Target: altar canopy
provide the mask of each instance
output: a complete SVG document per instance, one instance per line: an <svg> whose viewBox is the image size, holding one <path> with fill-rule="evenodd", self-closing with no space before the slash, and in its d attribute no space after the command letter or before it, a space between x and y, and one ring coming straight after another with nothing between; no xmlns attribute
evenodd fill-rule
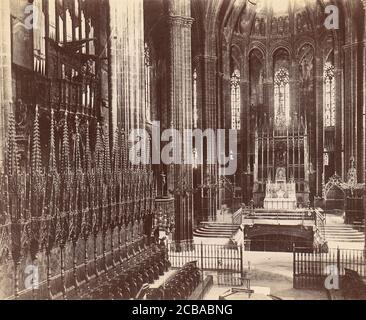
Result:
<svg viewBox="0 0 366 320"><path fill-rule="evenodd" d="M256 127L255 148L254 187L253 198L256 206L268 209L292 209L296 208L298 203L304 205L308 204L309 198L309 176L308 135L306 123L302 117L292 119L288 125L279 126L271 119L266 119Z"/></svg>

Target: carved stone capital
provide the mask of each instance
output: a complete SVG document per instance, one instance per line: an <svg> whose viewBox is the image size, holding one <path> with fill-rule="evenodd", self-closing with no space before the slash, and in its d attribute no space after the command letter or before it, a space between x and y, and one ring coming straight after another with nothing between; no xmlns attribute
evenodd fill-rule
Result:
<svg viewBox="0 0 366 320"><path fill-rule="evenodd" d="M168 21L171 26L175 25L178 26L191 28L191 27L193 23L194 19L190 17L169 15Z"/></svg>

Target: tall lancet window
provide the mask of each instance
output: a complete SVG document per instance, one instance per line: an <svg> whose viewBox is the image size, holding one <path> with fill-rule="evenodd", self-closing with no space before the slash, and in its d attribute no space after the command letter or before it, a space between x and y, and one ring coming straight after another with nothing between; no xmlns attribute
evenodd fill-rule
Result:
<svg viewBox="0 0 366 320"><path fill-rule="evenodd" d="M86 20L85 18L84 11L81 11L80 23L81 29L81 39L85 39L87 38L86 33ZM83 45L82 49L82 53L86 53L86 45Z"/></svg>
<svg viewBox="0 0 366 320"><path fill-rule="evenodd" d="M197 98L197 71L198 70L194 69L193 74L193 127L194 129L198 128L198 117Z"/></svg>
<svg viewBox="0 0 366 320"><path fill-rule="evenodd" d="M289 120L290 99L289 96L289 74L288 70L284 68L280 68L275 74L274 81L274 101L275 121L277 126L283 126L288 124Z"/></svg>
<svg viewBox="0 0 366 320"><path fill-rule="evenodd" d="M37 14L37 27L33 29L33 37L34 59L34 71L44 74L45 70L45 23L44 4L42 0L34 0L33 5L37 10L33 9Z"/></svg>
<svg viewBox="0 0 366 320"><path fill-rule="evenodd" d="M149 47L145 42L145 114L146 120L147 122L151 122L151 103L152 105L151 96L151 75L152 71L151 52Z"/></svg>
<svg viewBox="0 0 366 320"><path fill-rule="evenodd" d="M235 70L232 75L231 80L231 112L232 126L231 124L232 129L236 130L240 130L240 100L241 102L240 95L240 72L237 70Z"/></svg>
<svg viewBox="0 0 366 320"><path fill-rule="evenodd" d="M56 40L56 0L49 0L48 5L49 24L49 35L50 39Z"/></svg>
<svg viewBox="0 0 366 320"><path fill-rule="evenodd" d="M335 87L334 68L333 64L327 61L324 66L324 114L324 127L330 127L335 126L336 117L335 102Z"/></svg>
<svg viewBox="0 0 366 320"><path fill-rule="evenodd" d="M93 40L89 42L89 54L94 55L95 53L94 33L94 26L92 24L91 19L88 19L87 25L89 32L88 38Z"/></svg>
<svg viewBox="0 0 366 320"><path fill-rule="evenodd" d="M80 23L81 19L80 14L79 0L76 0L74 3L74 9L75 25L74 32L75 36L75 40L79 40L80 32Z"/></svg>
<svg viewBox="0 0 366 320"><path fill-rule="evenodd" d="M70 10L67 10L66 13L66 34L67 38L66 41L72 41L73 39L73 29L72 14Z"/></svg>

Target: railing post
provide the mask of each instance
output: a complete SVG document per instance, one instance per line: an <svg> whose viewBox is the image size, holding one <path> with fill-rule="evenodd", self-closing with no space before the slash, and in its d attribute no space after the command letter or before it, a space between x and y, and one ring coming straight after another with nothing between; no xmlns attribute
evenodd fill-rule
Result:
<svg viewBox="0 0 366 320"><path fill-rule="evenodd" d="M244 270L243 265L243 247L244 246L240 245L240 272L242 280L241 282L242 282L243 285Z"/></svg>
<svg viewBox="0 0 366 320"><path fill-rule="evenodd" d="M201 240L201 265L202 279L202 283L204 279L203 270L204 270L203 265L203 243Z"/></svg>
<svg viewBox="0 0 366 320"><path fill-rule="evenodd" d="M296 270L295 263L296 265L295 252L295 243L293 243L293 287L296 288L296 274L295 276L296 272Z"/></svg>
<svg viewBox="0 0 366 320"><path fill-rule="evenodd" d="M337 248L337 270L339 278L341 274L340 265L340 250L338 246Z"/></svg>

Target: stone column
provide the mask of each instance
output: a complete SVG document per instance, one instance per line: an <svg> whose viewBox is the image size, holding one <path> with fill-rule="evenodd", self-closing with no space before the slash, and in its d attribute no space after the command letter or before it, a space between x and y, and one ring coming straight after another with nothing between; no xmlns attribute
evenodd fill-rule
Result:
<svg viewBox="0 0 366 320"><path fill-rule="evenodd" d="M10 17L10 0L2 0L0 3L0 109L0 166L3 170L7 129L7 119L9 107L12 101L12 85L11 62L11 40Z"/></svg>
<svg viewBox="0 0 366 320"><path fill-rule="evenodd" d="M241 75L241 98L242 96L241 103L242 101L241 110L241 135L240 139L241 145L241 158L239 159L240 163L241 169L240 173L242 174L241 184L243 197L243 202L248 205L252 197L252 188L250 174L250 166L251 140L251 109L250 92L249 59L249 54L247 50L242 62Z"/></svg>
<svg viewBox="0 0 366 320"><path fill-rule="evenodd" d="M338 50L335 50L335 81L336 111L336 115L335 138L335 147L334 151L335 163L335 171L338 175L342 176L344 170L343 169L344 145L342 133L343 129L344 113L344 109L342 103L342 76L343 74L341 69L339 56Z"/></svg>
<svg viewBox="0 0 366 320"><path fill-rule="evenodd" d="M362 3L363 3L364 11L364 34L363 55L363 142L365 145L366 141L366 70L365 72L366 64L366 0L363 0ZM362 162L364 172L363 179L364 184L365 182L364 189L364 195L363 208L365 215L365 222L366 220L366 155L365 147L363 144L363 164ZM366 239L366 222L365 224L365 241ZM366 251L366 240L365 243L365 247L364 251Z"/></svg>
<svg viewBox="0 0 366 320"><path fill-rule="evenodd" d="M170 51L169 58L169 105L171 116L171 123L174 129L178 131L181 137L183 138L183 129L192 129L192 82L191 29L193 21L191 17L191 5L190 0L169 0L168 5L169 39L169 47ZM192 194L193 178L192 165L188 164L184 164L174 163L169 169L168 174L174 177L175 216L175 230L173 238L175 242L177 250L183 250L189 248L193 240L193 199ZM178 147L181 151L185 150L186 143L182 138ZM177 154L175 151L175 163L177 160Z"/></svg>
<svg viewBox="0 0 366 320"><path fill-rule="evenodd" d="M217 87L217 57L215 56L201 55L197 57L198 61L202 85L200 88L202 90L201 95L201 104L202 108L201 112L202 116L202 130L212 129L215 133L217 126L217 101L216 97ZM217 165L209 164L207 160L211 157L215 157L215 153L210 155L207 152L208 148L213 151L215 151L215 145L207 145L211 142L205 139L203 146L203 183L207 182L213 185L213 184L217 183ZM217 198L217 194L214 188L208 188L207 197L202 199L202 215L203 221L212 221L216 220L217 206L216 202Z"/></svg>
<svg viewBox="0 0 366 320"><path fill-rule="evenodd" d="M344 51L345 79L345 89L344 95L345 99L344 106L345 104L344 138L345 152L344 165L345 169L344 174L344 180L350 167L350 160L353 156L355 158L357 167L359 166L357 154L358 154L357 146L358 147L357 141L358 139L357 102L357 60L358 48L356 43L350 43L343 47Z"/></svg>
<svg viewBox="0 0 366 320"><path fill-rule="evenodd" d="M363 98L362 109L362 117L363 129L361 134L362 136L362 141L360 144L360 151L362 155L361 158L362 160L360 164L361 166L360 170L362 170L363 174L361 181L365 183L364 210L366 215L366 146L365 148L366 140L366 69L365 71L366 65L366 0L363 0L364 16L364 26L363 49L363 57L362 61L363 71L363 79L362 94Z"/></svg>
<svg viewBox="0 0 366 320"><path fill-rule="evenodd" d="M323 64L322 51L318 49L316 52L315 62L316 64L315 68L316 72L315 79L316 110L315 131L316 152L312 153L315 156L311 158L315 167L315 196L321 199L322 195L323 171L324 134L323 131Z"/></svg>
<svg viewBox="0 0 366 320"><path fill-rule="evenodd" d="M110 47L111 79L112 92L110 104L111 108L113 128L120 124L124 129L141 128L144 124L145 120L144 105L145 98L144 93L144 26L143 0L124 1L116 0L110 0L110 22L111 26Z"/></svg>

